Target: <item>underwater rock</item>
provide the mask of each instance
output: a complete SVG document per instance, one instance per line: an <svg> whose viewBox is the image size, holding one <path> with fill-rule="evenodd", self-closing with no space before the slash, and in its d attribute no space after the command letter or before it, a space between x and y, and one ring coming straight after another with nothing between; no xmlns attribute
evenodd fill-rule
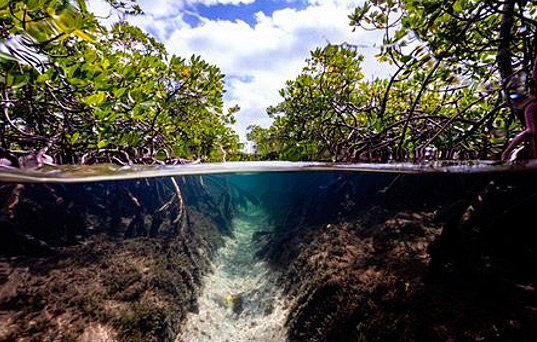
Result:
<svg viewBox="0 0 537 342"><path fill-rule="evenodd" d="M0 258L0 264L9 275L0 290L0 313L8 317L11 323L0 336L5 339L9 336L37 338L41 341L76 340L98 341L98 336L104 336L104 325L109 336L117 336L110 341L172 341L175 337L180 322L192 308L197 298L196 289L200 288L202 280L192 276L194 265L187 260L182 252L174 247L176 242L167 242L157 239L140 238L118 243L95 237L87 241L92 250L78 246L62 249L60 255L37 259L28 259L20 257L15 260ZM172 251L176 256L169 258L160 255L167 250ZM206 270L198 270L202 275Z"/></svg>
<svg viewBox="0 0 537 342"><path fill-rule="evenodd" d="M234 314L239 315L241 314L244 309L244 300L245 300L242 294L238 294L233 297L233 301L232 310Z"/></svg>
<svg viewBox="0 0 537 342"><path fill-rule="evenodd" d="M77 342L116 342L120 340L117 337L112 328L98 323L93 323L88 326L76 341Z"/></svg>

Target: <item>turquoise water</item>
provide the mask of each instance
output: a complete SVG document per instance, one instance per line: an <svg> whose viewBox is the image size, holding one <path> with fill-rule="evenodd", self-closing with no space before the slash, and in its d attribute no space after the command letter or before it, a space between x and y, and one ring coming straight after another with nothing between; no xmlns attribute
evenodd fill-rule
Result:
<svg viewBox="0 0 537 342"><path fill-rule="evenodd" d="M284 341L286 337L284 324L286 315L286 308L285 297L283 293L274 282L266 263L254 254L257 248L254 235L265 224L266 214L258 207L252 207L240 211L232 221L233 231L233 237L227 237L223 247L217 252L211 273L204 278L204 288L199 298L199 312L189 314L182 332L177 338L177 342L218 341Z"/></svg>
<svg viewBox="0 0 537 342"><path fill-rule="evenodd" d="M426 219L429 226L420 233L406 233L403 223L383 243L372 229L385 220L385 225L459 212L460 239L473 250L465 258L475 259L479 267L517 262L522 271L497 271L521 286L532 286L537 279L534 272L525 272L537 264L533 232L520 228L534 204L537 191L537 170L533 164L520 165L483 162L413 164L368 164L338 165L319 163L255 162L193 165L174 167L119 167L113 166L48 168L28 171L4 170L0 173L0 340L66 340L193 341L294 341L299 336L328 336L323 331L336 324L328 316L321 318L310 312L319 286L314 273L309 284L303 272L323 258L329 261L316 267L320 270L331 262L330 238L338 239L331 226L342 230L374 222L346 238L350 242L332 258L348 260L345 253L372 243L368 253L392 246L421 246L410 260L420 267L429 260L427 245L439 238L448 219L438 223ZM449 274L466 265L459 261L458 246L455 241L455 252L438 262ZM501 230L498 221L513 233L506 248L499 248ZM359 319L350 334L336 335L344 342L366 333L357 328ZM64 297L53 294L64 280L67 284ZM484 219L502 211L494 221ZM490 213L485 218L478 216L479 210ZM357 255L354 251L352 265L358 265ZM334 307L334 317L345 309ZM366 281L357 272L355 282ZM375 220L370 213L386 215ZM310 321L315 322L317 328L307 328ZM338 290L345 303L345 290ZM333 277L329 271L320 277Z"/></svg>

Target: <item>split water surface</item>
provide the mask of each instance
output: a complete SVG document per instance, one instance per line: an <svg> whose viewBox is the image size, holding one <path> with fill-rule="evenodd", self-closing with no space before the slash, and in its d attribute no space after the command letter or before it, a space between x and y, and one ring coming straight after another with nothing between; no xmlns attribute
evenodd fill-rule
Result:
<svg viewBox="0 0 537 342"><path fill-rule="evenodd" d="M412 164L368 164L338 165L315 163L255 162L156 167L119 167L108 165L0 172L0 341L358 341L441 341L452 340L531 341L537 333L533 323L537 317L537 229L534 212L537 207L537 168L533 165L510 165L487 162Z"/></svg>

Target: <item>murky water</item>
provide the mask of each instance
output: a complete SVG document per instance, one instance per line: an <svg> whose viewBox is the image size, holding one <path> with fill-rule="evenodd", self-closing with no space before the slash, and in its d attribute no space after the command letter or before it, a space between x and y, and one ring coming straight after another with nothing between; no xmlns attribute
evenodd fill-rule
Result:
<svg viewBox="0 0 537 342"><path fill-rule="evenodd" d="M234 163L164 167L118 167L112 166L47 168L39 170L1 170L0 175L0 341L173 341L177 342L228 341L353 341L371 336L386 341L408 333L409 339L438 341L463 336L488 337L486 327L494 325L506 337L535 336L528 322L536 320L537 304L525 298L537 285L537 233L526 224L537 203L537 166L482 162L413 164L370 164L276 163ZM480 282L451 295L450 282L461 283L483 277L499 288L477 293L502 293L502 302L518 303L485 317L470 295L455 297L461 292L484 288ZM469 328L427 306L429 290L443 311L458 312L476 325ZM432 274L440 274L441 297L426 282ZM508 329L500 322L515 322ZM409 310L401 317L401 305ZM428 321L426 328L415 324Z"/></svg>

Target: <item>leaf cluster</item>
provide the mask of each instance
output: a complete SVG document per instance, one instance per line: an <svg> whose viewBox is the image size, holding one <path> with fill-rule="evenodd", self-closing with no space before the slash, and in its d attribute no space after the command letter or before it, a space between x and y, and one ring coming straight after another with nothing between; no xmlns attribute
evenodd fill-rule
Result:
<svg viewBox="0 0 537 342"><path fill-rule="evenodd" d="M37 159L45 155L55 163L80 163L113 162L125 164L144 162L177 162L182 159L224 160L232 158L240 148L238 137L230 127L234 120L233 115L239 108L223 109L224 76L217 67L194 55L188 59L168 54L163 45L139 29L124 22L119 22L109 29L102 27L86 9L84 0L73 3L68 1L22 0L6 3L0 2L0 22L2 55L0 55L0 86L3 114L0 124L0 145L5 158L11 158L13 164L22 164L20 158L12 158L16 151L37 155ZM126 13L136 12L138 8L130 3L111 3L117 7L122 7Z"/></svg>
<svg viewBox="0 0 537 342"><path fill-rule="evenodd" d="M524 124L522 116L524 103L533 98L529 76L535 58L537 25L535 4L526 1L418 0L371 0L356 8L350 16L350 24L357 28L383 32L383 39L377 58L380 64L388 64L393 71L389 79L363 80L360 68L362 58L355 47L347 45L330 45L312 52L301 75L287 83L281 94L283 102L268 109L268 113L276 119L269 129L254 128L249 135L255 145L260 159L279 158L297 160L368 161L441 159L497 159L511 138Z"/></svg>

